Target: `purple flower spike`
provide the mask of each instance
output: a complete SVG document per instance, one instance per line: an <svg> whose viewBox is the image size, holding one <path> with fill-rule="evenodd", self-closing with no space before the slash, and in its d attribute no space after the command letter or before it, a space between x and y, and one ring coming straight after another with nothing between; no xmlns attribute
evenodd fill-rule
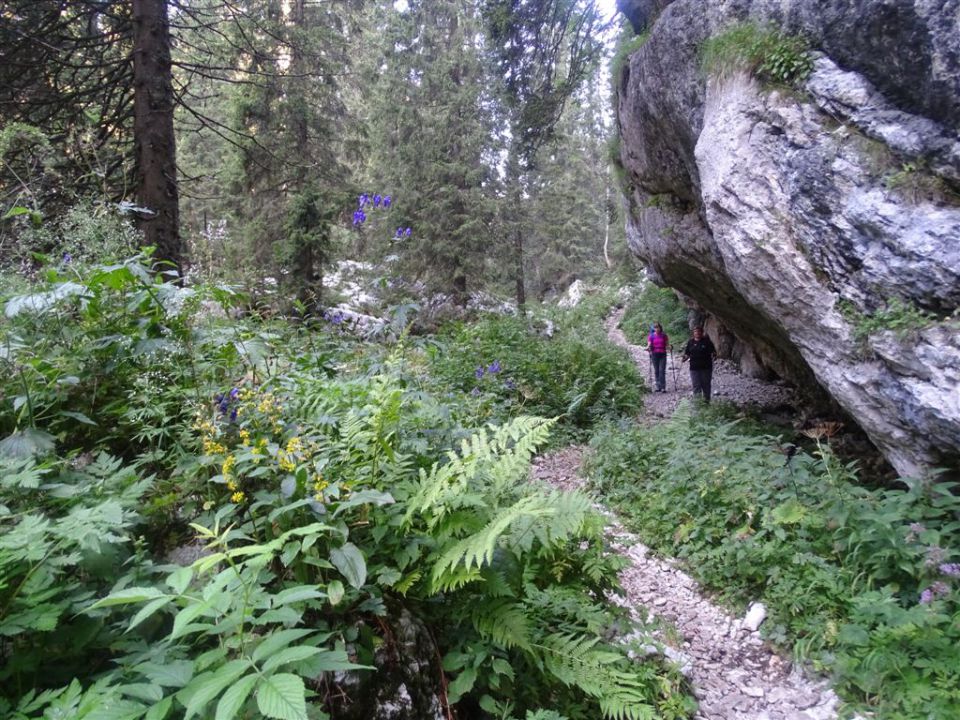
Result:
<svg viewBox="0 0 960 720"><path fill-rule="evenodd" d="M495 374L500 372L502 368L499 360L496 360L488 366L487 371L490 374Z"/></svg>
<svg viewBox="0 0 960 720"><path fill-rule="evenodd" d="M68 264L71 263L72 259L72 255L68 252L64 252L62 258L64 263Z"/></svg>
<svg viewBox="0 0 960 720"><path fill-rule="evenodd" d="M373 203L374 207L379 207L381 203L382 198L380 194L376 194L373 198Z"/></svg>
<svg viewBox="0 0 960 720"><path fill-rule="evenodd" d="M238 407L233 407L230 413L229 419L231 423L236 422L238 414Z"/></svg>
<svg viewBox="0 0 960 720"><path fill-rule="evenodd" d="M399 227L398 227L396 231L395 237L398 238L402 237L403 232L403 228Z"/></svg>
<svg viewBox="0 0 960 720"><path fill-rule="evenodd" d="M407 238L408 237L411 235L412 231L410 227L407 227L404 232L404 234Z"/></svg>
<svg viewBox="0 0 960 720"><path fill-rule="evenodd" d="M933 583L921 593L920 603L925 605L940 597L948 595L950 591L948 586L943 581L937 581Z"/></svg>
<svg viewBox="0 0 960 720"><path fill-rule="evenodd" d="M353 225L355 226L363 223L366 219L366 213L361 209L359 209L353 213Z"/></svg>
<svg viewBox="0 0 960 720"><path fill-rule="evenodd" d="M939 566L939 572L945 576L954 577L960 577L960 563L944 563Z"/></svg>
<svg viewBox="0 0 960 720"><path fill-rule="evenodd" d="M239 395L239 388L235 387L230 390L229 396L231 400L236 400Z"/></svg>
<svg viewBox="0 0 960 720"><path fill-rule="evenodd" d="M390 207L392 202L392 197L388 195L383 198L382 204L385 209Z"/></svg>
<svg viewBox="0 0 960 720"><path fill-rule="evenodd" d="M481 365L475 369L475 376L478 380L479 379L483 377L485 371L483 366Z"/></svg>

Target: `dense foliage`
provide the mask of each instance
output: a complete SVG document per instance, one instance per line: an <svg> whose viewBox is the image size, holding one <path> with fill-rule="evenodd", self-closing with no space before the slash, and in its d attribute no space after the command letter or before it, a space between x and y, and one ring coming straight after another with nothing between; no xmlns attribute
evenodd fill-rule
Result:
<svg viewBox="0 0 960 720"><path fill-rule="evenodd" d="M690 335L688 320L688 311L679 300L675 291L669 288L662 288L646 282L628 302L621 323L625 335L631 343L642 347L646 346L652 323L659 322L678 352Z"/></svg>
<svg viewBox="0 0 960 720"><path fill-rule="evenodd" d="M770 607L767 636L832 673L839 688L854 705L867 704L881 718L955 717L960 711L960 571L957 514L960 504L953 485L928 479L904 479L898 488L871 491L857 484L856 467L838 461L825 437L801 450L725 416L721 409L693 412L688 408L654 431L613 426L597 435L592 463L592 480L658 551L684 559L700 580L736 604L762 598Z"/></svg>
<svg viewBox="0 0 960 720"><path fill-rule="evenodd" d="M228 288L175 286L150 273L148 257L107 266L49 265L41 283L6 300L2 390L16 412L4 414L0 495L0 634L3 638L0 701L5 715L16 718L345 717L345 708L371 691L365 678L382 676L407 649L400 638L413 632L429 652L407 660L422 663L423 691L457 713L476 707L504 719L555 707L567 718L685 717L691 708L677 674L652 661L632 663L614 638L634 623L607 603L622 561L604 550L603 521L583 494L551 492L524 481L530 457L556 422L520 414L523 404L503 403L494 413L469 403L469 389L444 382L435 342L457 351L458 334L423 344L408 338L388 347L355 341L335 320L315 327L225 317L238 298ZM558 337L550 349L570 354L548 391L573 400L589 386L629 376L624 362ZM488 322L490 348L509 338L515 347L499 358L505 379L517 359L516 381L534 383L541 368L518 361L541 342L510 321ZM609 400L584 401L580 423L618 406ZM586 359L586 380L573 372L573 363Z"/></svg>

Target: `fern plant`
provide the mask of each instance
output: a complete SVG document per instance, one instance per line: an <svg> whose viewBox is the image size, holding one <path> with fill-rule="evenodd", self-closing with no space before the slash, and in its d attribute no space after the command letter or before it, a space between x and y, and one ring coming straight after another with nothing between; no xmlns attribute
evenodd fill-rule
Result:
<svg viewBox="0 0 960 720"><path fill-rule="evenodd" d="M415 491L409 499L404 521L411 530L421 528L431 539L430 572L414 589L423 600L441 593L449 607L467 611L445 616L444 636L455 639L444 666L458 674L451 686L451 702L469 694L479 695L480 702L503 713L519 702L533 710L537 702L536 684L515 682L516 677L540 676L544 687L565 687L609 718L633 719L663 717L658 669L630 664L622 649L604 640L614 618L602 602L606 593L616 591L615 573L620 561L603 554L603 523L583 494L547 492L523 482L536 446L544 442L554 421L522 416L502 426L488 428L466 439L440 463L422 471Z"/></svg>

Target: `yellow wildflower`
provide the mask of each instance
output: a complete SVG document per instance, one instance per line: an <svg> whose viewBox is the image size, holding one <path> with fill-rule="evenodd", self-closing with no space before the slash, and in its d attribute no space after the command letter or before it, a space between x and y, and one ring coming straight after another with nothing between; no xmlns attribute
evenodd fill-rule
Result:
<svg viewBox="0 0 960 720"><path fill-rule="evenodd" d="M278 464L281 469L287 471L292 471L295 469L296 465L290 457L282 450L278 452L277 457Z"/></svg>
<svg viewBox="0 0 960 720"><path fill-rule="evenodd" d="M225 478L229 477L236 462L236 458L231 454L227 455L223 462L222 467L222 473Z"/></svg>
<svg viewBox="0 0 960 720"><path fill-rule="evenodd" d="M248 430L244 428L239 431L239 435L241 442L244 447L248 447L250 443L250 434Z"/></svg>
<svg viewBox="0 0 960 720"><path fill-rule="evenodd" d="M237 491L232 494L230 498L233 503L238 504L242 503L246 498L245 494L241 491Z"/></svg>
<svg viewBox="0 0 960 720"><path fill-rule="evenodd" d="M238 490L239 488L235 481L231 480L226 481L226 486L229 491L234 492Z"/></svg>

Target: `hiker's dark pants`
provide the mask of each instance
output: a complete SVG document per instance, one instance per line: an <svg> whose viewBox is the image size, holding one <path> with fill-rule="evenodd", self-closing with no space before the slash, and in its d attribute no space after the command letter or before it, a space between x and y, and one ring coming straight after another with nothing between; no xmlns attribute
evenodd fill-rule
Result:
<svg viewBox="0 0 960 720"><path fill-rule="evenodd" d="M667 358L666 353L651 353L654 373L656 390L661 391L666 389L666 364Z"/></svg>
<svg viewBox="0 0 960 720"><path fill-rule="evenodd" d="M711 396L711 391L712 369L700 370L695 370L691 368L690 373L691 383L694 397L702 395L705 402L709 404Z"/></svg>

